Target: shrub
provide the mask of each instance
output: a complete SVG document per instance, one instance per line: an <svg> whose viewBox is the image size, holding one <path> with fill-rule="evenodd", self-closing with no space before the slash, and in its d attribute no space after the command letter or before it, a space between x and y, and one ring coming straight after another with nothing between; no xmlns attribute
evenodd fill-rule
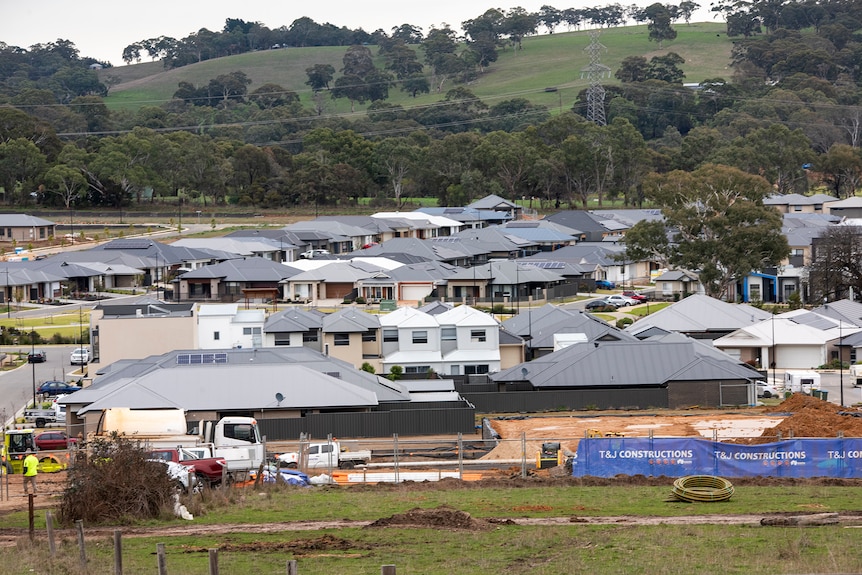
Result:
<svg viewBox="0 0 862 575"><path fill-rule="evenodd" d="M70 525L76 520L83 520L87 524L109 523L114 524L130 523L142 520L158 518L171 509L175 488L162 463L147 461L147 454L138 444L116 435L109 438L102 438L91 441L76 453L74 464L68 472L67 484L60 505L59 518L62 523Z"/></svg>
<svg viewBox="0 0 862 575"><path fill-rule="evenodd" d="M633 323L633 319L629 317L625 317L618 320L617 319L616 326L618 329L622 329L629 325Z"/></svg>

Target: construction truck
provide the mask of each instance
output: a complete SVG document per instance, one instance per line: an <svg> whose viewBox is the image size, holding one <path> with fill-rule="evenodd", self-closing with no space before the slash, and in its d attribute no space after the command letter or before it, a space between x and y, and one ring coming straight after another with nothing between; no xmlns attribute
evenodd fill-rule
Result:
<svg viewBox="0 0 862 575"><path fill-rule="evenodd" d="M232 475L257 470L264 462L264 447L256 420L250 417L229 416L216 421L200 422L194 433L189 433L184 409L166 409L138 410L126 408L110 408L103 411L95 436L107 437L115 434L140 443L149 450L158 449L191 449L206 448L206 457L219 458L224 460L227 474Z"/></svg>
<svg viewBox="0 0 862 575"><path fill-rule="evenodd" d="M35 453L39 460L38 472L47 473L62 471L68 467L68 461L54 454L40 455L35 444L35 429L14 429L5 431L3 444L0 448L0 459L5 473L18 474L23 473L23 461L29 451Z"/></svg>

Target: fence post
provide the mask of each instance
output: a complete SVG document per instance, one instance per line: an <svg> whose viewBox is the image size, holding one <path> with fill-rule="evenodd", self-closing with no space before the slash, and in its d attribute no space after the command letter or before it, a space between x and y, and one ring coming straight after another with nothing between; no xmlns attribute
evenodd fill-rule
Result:
<svg viewBox="0 0 862 575"><path fill-rule="evenodd" d="M32 493L28 493L28 508L29 530L29 537L31 544L35 539L35 519L34 512L35 514L34 501L35 495Z"/></svg>
<svg viewBox="0 0 862 575"><path fill-rule="evenodd" d="M522 478L526 478L527 474L526 451L526 433L522 431L521 436L521 445L522 457L521 474Z"/></svg>
<svg viewBox="0 0 862 575"><path fill-rule="evenodd" d="M385 565L381 566L381 575L396 575L396 566L394 565Z"/></svg>
<svg viewBox="0 0 862 575"><path fill-rule="evenodd" d="M208 549L209 565L209 575L219 575L218 550L217 548Z"/></svg>
<svg viewBox="0 0 862 575"><path fill-rule="evenodd" d="M458 447L458 462L459 480L463 480L463 443L462 434L463 433L459 432L457 437Z"/></svg>
<svg viewBox="0 0 862 575"><path fill-rule="evenodd" d="M83 526L83 520L76 520L75 523L76 528L79 547L80 561L82 569L86 572L87 563L85 543L84 533Z"/></svg>
<svg viewBox="0 0 862 575"><path fill-rule="evenodd" d="M49 550L50 557L54 557L56 553L56 547L54 535L54 530L53 517L52 513L49 509L46 513L46 528L48 540Z"/></svg>
<svg viewBox="0 0 862 575"><path fill-rule="evenodd" d="M297 560L288 560L286 566L286 571L287 575L298 575L297 564Z"/></svg>
<svg viewBox="0 0 862 575"><path fill-rule="evenodd" d="M122 575L123 571L122 552L122 532L118 530L113 531L114 555L114 575Z"/></svg>
<svg viewBox="0 0 862 575"><path fill-rule="evenodd" d="M157 559L158 571L159 575L167 575L166 555L164 543L157 543Z"/></svg>
<svg viewBox="0 0 862 575"><path fill-rule="evenodd" d="M399 482L399 474L398 439L398 435L396 432L393 436L393 452L394 474L394 482L397 483Z"/></svg>

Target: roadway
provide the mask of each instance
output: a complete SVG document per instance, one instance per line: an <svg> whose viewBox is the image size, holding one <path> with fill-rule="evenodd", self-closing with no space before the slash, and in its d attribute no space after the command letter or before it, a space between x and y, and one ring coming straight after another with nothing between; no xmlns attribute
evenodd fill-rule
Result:
<svg viewBox="0 0 862 575"><path fill-rule="evenodd" d="M49 346L41 345L37 348L45 350L47 362L31 364L25 363L17 368L0 373L0 396L2 400L0 407L0 420L7 423L26 406L33 401L34 391L42 382L51 380L74 381L78 378L70 374L80 368L70 364L70 353L77 345L63 345ZM26 353L30 351L31 346L3 346L0 350L7 354L20 351Z"/></svg>

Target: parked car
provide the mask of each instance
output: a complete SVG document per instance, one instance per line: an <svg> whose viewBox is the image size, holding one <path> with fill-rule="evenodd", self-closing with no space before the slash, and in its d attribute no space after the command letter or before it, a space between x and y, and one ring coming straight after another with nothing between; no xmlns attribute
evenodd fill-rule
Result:
<svg viewBox="0 0 862 575"><path fill-rule="evenodd" d="M326 255L330 255L330 251L323 249L312 249L307 251L300 254L300 257L306 259L312 259L315 257Z"/></svg>
<svg viewBox="0 0 862 575"><path fill-rule="evenodd" d="M648 298L644 295L633 291L622 291L622 295L630 298L639 302L646 302Z"/></svg>
<svg viewBox="0 0 862 575"><path fill-rule="evenodd" d="M616 286L615 283L607 280L596 280L595 284L597 289L615 289Z"/></svg>
<svg viewBox="0 0 862 575"><path fill-rule="evenodd" d="M44 350L40 349L35 349L28 353L28 363L41 363L46 361L46 354Z"/></svg>
<svg viewBox="0 0 862 575"><path fill-rule="evenodd" d="M597 299L589 302L584 306L587 311L616 311L617 306L603 299Z"/></svg>
<svg viewBox="0 0 862 575"><path fill-rule="evenodd" d="M52 381L46 381L39 386L36 393L47 396L53 396L72 393L81 389L80 386L62 381L50 380Z"/></svg>
<svg viewBox="0 0 862 575"><path fill-rule="evenodd" d="M61 450L66 449L77 442L77 438L69 438L65 432L61 431L45 431L35 436L35 443L38 449L43 450Z"/></svg>
<svg viewBox="0 0 862 575"><path fill-rule="evenodd" d="M776 387L770 384L763 382L757 382L757 395L759 398L770 399L768 398L780 397L780 394Z"/></svg>
<svg viewBox="0 0 862 575"><path fill-rule="evenodd" d="M630 306L639 304L641 302L620 294L613 294L604 298L604 300L618 307Z"/></svg>
<svg viewBox="0 0 862 575"><path fill-rule="evenodd" d="M86 348L75 348L71 353L70 357L70 361L72 365L86 365L89 361L89 350Z"/></svg>

